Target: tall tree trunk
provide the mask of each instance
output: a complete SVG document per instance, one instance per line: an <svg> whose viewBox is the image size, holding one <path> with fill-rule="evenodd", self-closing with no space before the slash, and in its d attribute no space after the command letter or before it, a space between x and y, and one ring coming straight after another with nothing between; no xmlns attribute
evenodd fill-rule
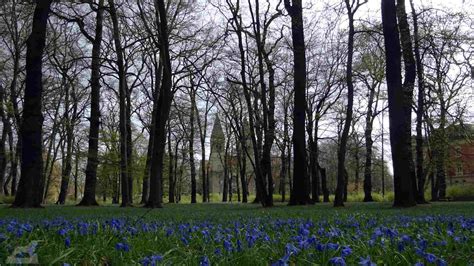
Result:
<svg viewBox="0 0 474 266"><path fill-rule="evenodd" d="M127 149L128 147L127 110L127 94L126 75L123 56L123 51L120 39L120 34L116 8L114 0L108 0L110 13L113 27L113 37L116 51L119 83L119 111L120 117L119 121L120 133L120 163L122 186L121 190L122 192L122 200L121 207L125 207L130 205L129 174L129 164L128 157L129 153Z"/></svg>
<svg viewBox="0 0 474 266"><path fill-rule="evenodd" d="M80 159L79 152L79 142L76 143L75 154L75 161L74 180L74 198L75 202L77 202L78 196L78 184L79 166L79 157Z"/></svg>
<svg viewBox="0 0 474 266"><path fill-rule="evenodd" d="M375 88L369 87L369 95L367 107L367 112L365 122L365 129L364 133L365 137L365 146L366 150L365 157L364 180L363 188L364 190L364 202L373 202L372 193L372 151L373 143L372 136L373 116L373 112L372 108L375 96Z"/></svg>
<svg viewBox="0 0 474 266"><path fill-rule="evenodd" d="M90 116L89 120L90 122L88 147L85 183L84 190L84 194L79 206L94 206L98 205L96 199L97 167L99 162L98 153L98 146L100 122L100 72L101 60L100 55L102 40L103 22L104 0L99 0L96 15L95 36L92 45L91 77L91 85Z"/></svg>
<svg viewBox="0 0 474 266"><path fill-rule="evenodd" d="M3 187L6 169L7 162L7 158L5 150L5 145L9 132L10 130L11 132L11 127L10 122L4 110L4 102L5 92L4 88L0 83L0 117L2 120L3 125L2 134L0 140L0 197L3 196L3 191L4 193Z"/></svg>
<svg viewBox="0 0 474 266"><path fill-rule="evenodd" d="M345 163L348 137L353 115L353 99L354 95L353 72L354 34L355 36L354 21L354 15L355 11L351 5L349 0L345 0L346 7L348 14L349 24L347 60L346 65L346 75L347 97L346 115L343 129L339 144L337 158L338 156L337 180L337 184L336 188L334 206L339 207L344 206L343 202L344 200L344 194L346 180L345 176Z"/></svg>
<svg viewBox="0 0 474 266"><path fill-rule="evenodd" d="M323 168L318 165L318 168L320 172L321 176L321 181L323 196L323 202L330 202L329 195L329 191L327 187L327 181L326 168Z"/></svg>
<svg viewBox="0 0 474 266"><path fill-rule="evenodd" d="M293 134L292 138L293 142L293 186L290 197L289 205L304 205L311 202L309 195L308 180L306 162L305 120L306 108L306 64L303 21L302 8L302 0L293 0L291 5L289 0L285 0L285 7L291 17L292 38L294 58L294 97L293 120Z"/></svg>
<svg viewBox="0 0 474 266"><path fill-rule="evenodd" d="M171 91L172 83L171 61L169 52L168 29L166 14L166 7L163 0L155 0L155 9L158 9L160 32L159 30L160 40L160 55L163 65L162 85L160 91L157 110L158 114L153 135L155 138L153 142L152 164L150 176L150 195L147 204L144 206L151 208L162 208L162 189L163 167L163 160L166 142L166 125L169 115L173 96Z"/></svg>
<svg viewBox="0 0 474 266"><path fill-rule="evenodd" d="M190 122L189 127L190 125L189 142L189 158L191 177L191 203L197 203L196 196L197 191L196 190L196 170L194 156L194 147L195 129L194 125L195 113L194 114L196 101L195 98L195 90L194 85L192 80L191 79L191 83L193 87L191 89L191 96L190 94L191 99L190 118Z"/></svg>
<svg viewBox="0 0 474 266"><path fill-rule="evenodd" d="M416 205L414 198L410 166L411 150L411 122L407 111L411 106L411 101L407 101L407 98L402 86L401 69L401 53L400 40L397 22L397 18L395 0L382 0L382 19L385 51L386 63L386 74L388 93L389 114L390 128L390 139L392 151L392 156L394 172L394 191L395 195L394 204L395 207L408 207Z"/></svg>
<svg viewBox="0 0 474 266"><path fill-rule="evenodd" d="M240 181L242 189L241 188L242 194L242 202L247 204L248 200L248 187L246 173L247 161L247 157L245 153L245 148L246 150L245 144L245 140L241 140L237 145L238 145L237 152L237 156L239 163L239 169Z"/></svg>
<svg viewBox="0 0 474 266"><path fill-rule="evenodd" d="M143 176L142 191L141 204L145 204L147 200L149 192L149 176L150 172L151 162L152 144L153 145L152 141L152 137L149 138L149 139L147 151L147 155L144 172ZM152 132L151 128L150 130L150 134Z"/></svg>
<svg viewBox="0 0 474 266"><path fill-rule="evenodd" d="M149 128L149 139L148 143L146 164L145 166L143 182L142 195L141 204L146 204L149 194L150 178L149 180L152 160L153 142L154 139L153 134L156 121L157 113L157 105L161 83L163 69L163 65L160 59L157 66L155 62L155 76L153 77L155 80L154 84L153 99L153 107L151 120L151 124Z"/></svg>
<svg viewBox="0 0 474 266"><path fill-rule="evenodd" d="M416 77L416 65L412 46L410 30L407 17L407 14L405 10L405 0L397 0L397 14L399 26L402 51L404 66L404 74L403 91L405 98L405 103L404 107L405 115L404 117L406 126L407 148L410 151L406 154L409 165L408 166L409 174L411 179L412 193L414 197L416 197L417 189L416 172L415 172L412 148L411 127L411 121L412 105L414 85Z"/></svg>
<svg viewBox="0 0 474 266"><path fill-rule="evenodd" d="M41 178L43 171L42 144L42 127L43 123L42 106L42 94L43 90L42 77L42 58L46 40L47 22L52 0L44 0L36 4L34 13L31 33L27 41L26 70L26 83L24 99L24 105L20 135L22 146L21 175L18 192L13 203L12 207L40 207L43 194L40 188Z"/></svg>
<svg viewBox="0 0 474 266"><path fill-rule="evenodd" d="M169 159L168 164L168 178L169 182L168 191L168 202L170 203L174 203L175 201L175 188L174 184L176 179L174 178L175 174L174 165L173 152L171 144L171 132L170 127L168 121L168 139L167 143L168 147L168 155ZM175 153L176 155L176 150Z"/></svg>
<svg viewBox="0 0 474 266"><path fill-rule="evenodd" d="M125 111L127 137L126 141L127 159L127 166L128 188L129 204L133 204L133 173L134 175L133 168L133 145L132 141L131 112L131 98L130 91L125 81L126 113Z"/></svg>
<svg viewBox="0 0 474 266"><path fill-rule="evenodd" d="M240 61L240 76L247 108L249 121L250 130L249 134L252 142L254 161L253 165L254 167L255 183L257 192L256 193L256 197L254 203L260 202L265 208L269 201L260 199L268 199L268 195L265 183L265 177L262 173L261 163L262 141L260 130L260 128L255 126L260 124L260 115L255 110L259 100L257 92L255 90L253 102L252 101L251 91L247 84L246 59L243 36L242 35L244 31L242 25L239 3L235 6L231 7L233 22L238 41Z"/></svg>
<svg viewBox="0 0 474 266"><path fill-rule="evenodd" d="M72 115L70 118L69 113L70 109L68 107L70 103L69 86L66 86L65 106L66 108L63 117L66 124L65 126L66 136L66 147L65 151L66 153L63 170L60 189L60 192L57 203L60 204L64 204L68 193L69 183L71 173L72 169L72 159L74 132L74 123L73 119L77 114L77 101L73 102Z"/></svg>
<svg viewBox="0 0 474 266"><path fill-rule="evenodd" d="M418 93L416 115L416 174L418 182L417 186L417 190L416 199L417 203L422 204L427 203L424 194L425 179L423 145L423 137L422 130L423 124L424 104L425 106L424 99L425 95L424 88L423 65L421 56L420 51L420 38L418 28L418 16L415 9L414 5L413 0L410 0L413 21L414 33L414 51L416 63L416 67L418 82Z"/></svg>

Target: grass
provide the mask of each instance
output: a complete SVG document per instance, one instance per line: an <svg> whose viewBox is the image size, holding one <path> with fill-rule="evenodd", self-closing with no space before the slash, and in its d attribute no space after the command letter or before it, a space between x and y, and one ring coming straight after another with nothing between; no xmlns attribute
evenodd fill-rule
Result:
<svg viewBox="0 0 474 266"><path fill-rule="evenodd" d="M333 208L331 204L289 207L284 204L278 204L272 208L263 208L255 204L165 204L164 209L120 208L111 205L92 208L48 205L43 209L11 209L4 205L0 206L0 265L10 255L15 247L28 245L37 240L39 245L34 250L41 264L60 265L64 263L80 265L110 264L115 265L152 264L153 259L164 264L206 265L207 260L213 265L293 265L320 264L325 265L338 262L334 258L341 258L349 265L357 264L370 255L370 261L378 264L399 265L412 265L417 262L438 264L471 265L474 261L474 202L435 203L408 209L393 209L390 203L350 203L344 208Z"/></svg>

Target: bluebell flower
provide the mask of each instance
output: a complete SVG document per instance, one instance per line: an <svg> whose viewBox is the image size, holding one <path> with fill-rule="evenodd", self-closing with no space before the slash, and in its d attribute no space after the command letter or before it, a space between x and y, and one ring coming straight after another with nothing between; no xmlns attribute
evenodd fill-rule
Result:
<svg viewBox="0 0 474 266"><path fill-rule="evenodd" d="M233 248L232 249L232 244L229 240L225 239L223 242L224 249L229 252L232 252Z"/></svg>
<svg viewBox="0 0 474 266"><path fill-rule="evenodd" d="M209 266L210 264L210 262L207 256L203 256L200 261L199 264L201 266Z"/></svg>
<svg viewBox="0 0 474 266"><path fill-rule="evenodd" d="M357 264L364 266L376 266L376 264L375 263L371 261L370 256L367 256L367 258L360 257L359 259L359 263Z"/></svg>
<svg viewBox="0 0 474 266"><path fill-rule="evenodd" d="M187 246L188 244L189 246L189 241L184 235L183 237L182 235L181 240L183 243L184 244Z"/></svg>
<svg viewBox="0 0 474 266"><path fill-rule="evenodd" d="M326 245L327 249L332 250L337 250L339 248L339 244L335 243L329 243Z"/></svg>
<svg viewBox="0 0 474 266"><path fill-rule="evenodd" d="M117 251L121 251L128 252L130 250L130 246L126 243L125 243L120 242L116 244L115 247Z"/></svg>
<svg viewBox="0 0 474 266"><path fill-rule="evenodd" d="M429 253L425 253L425 254L424 258L430 263L434 263L437 259L437 257L433 254Z"/></svg>
<svg viewBox="0 0 474 266"><path fill-rule="evenodd" d="M342 257L346 257L350 255L351 253L352 255L352 249L348 246L346 246L342 249L341 254Z"/></svg>
<svg viewBox="0 0 474 266"><path fill-rule="evenodd" d="M285 247L286 254L297 254L300 250L293 245L294 244L288 243L287 243Z"/></svg>
<svg viewBox="0 0 474 266"><path fill-rule="evenodd" d="M69 236L67 237L66 237L64 241L66 248L69 248L71 244L71 241Z"/></svg>
<svg viewBox="0 0 474 266"><path fill-rule="evenodd" d="M446 261L440 258L438 258L437 262L436 260L436 265L439 266L446 266L448 265Z"/></svg>
<svg viewBox="0 0 474 266"><path fill-rule="evenodd" d="M329 262L331 265L344 266L346 265L345 259L342 257L334 257L330 259Z"/></svg>
<svg viewBox="0 0 474 266"><path fill-rule="evenodd" d="M415 266L423 266L425 265L421 262L418 262L413 265Z"/></svg>

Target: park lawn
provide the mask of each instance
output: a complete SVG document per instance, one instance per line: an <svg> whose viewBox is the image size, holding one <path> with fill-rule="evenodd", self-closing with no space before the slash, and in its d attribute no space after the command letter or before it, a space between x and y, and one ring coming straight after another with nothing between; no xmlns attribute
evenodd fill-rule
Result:
<svg viewBox="0 0 474 266"><path fill-rule="evenodd" d="M60 264L83 265L101 264L126 265L135 264L150 265L154 263L196 265L254 265L329 264L342 265L364 264L412 265L419 262L428 265L472 265L474 261L474 202L447 202L423 205L408 209L393 209L390 203L347 203L345 208L333 208L331 204L289 207L284 204L278 204L272 208L263 208L255 204L165 204L163 209L123 208L110 205L90 208L82 207L49 205L42 209L12 209L5 205L0 206L0 264L4 262L17 246L28 246L37 241L32 253L24 256L37 255L41 264Z"/></svg>

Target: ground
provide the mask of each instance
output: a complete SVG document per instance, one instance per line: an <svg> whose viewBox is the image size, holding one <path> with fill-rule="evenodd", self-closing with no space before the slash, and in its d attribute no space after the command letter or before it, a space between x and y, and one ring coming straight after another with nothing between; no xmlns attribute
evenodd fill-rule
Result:
<svg viewBox="0 0 474 266"><path fill-rule="evenodd" d="M43 209L11 209L4 205L0 207L0 264L7 260L37 257L40 264L57 264L86 265L97 264L128 265L133 264L152 265L156 264L215 265L303 265L307 264L338 265L367 265L382 264L413 265L417 263L428 265L472 265L474 261L474 202L448 202L430 204L408 209L393 209L389 203L348 203L345 208L334 208L329 204L319 204L311 206L291 207L280 205L270 208L263 208L258 205L246 204L189 204L165 205L163 209L123 208L108 206L89 208L69 206L47 206ZM24 252L15 252L16 247L27 247Z"/></svg>

